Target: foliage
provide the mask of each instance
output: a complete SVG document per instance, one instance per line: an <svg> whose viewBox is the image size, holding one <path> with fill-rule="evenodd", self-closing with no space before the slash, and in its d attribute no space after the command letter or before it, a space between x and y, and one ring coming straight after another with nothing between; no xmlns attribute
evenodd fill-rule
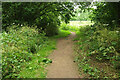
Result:
<svg viewBox="0 0 120 80"><path fill-rule="evenodd" d="M47 70L46 72L45 68L47 65L48 64L52 62L52 60L47 58L46 57L55 49L57 48L55 48L56 44L56 40L54 39L47 39L49 40L45 43L47 44L42 47L41 48L38 52L39 53L37 53L33 55L33 59L31 61L30 60L28 65L28 62L23 63L23 65L22 69L19 74L18 77L21 78L46 78L46 74Z"/></svg>
<svg viewBox="0 0 120 80"><path fill-rule="evenodd" d="M63 2L42 2L38 3L34 2L33 3L29 2L28 3L16 2L3 2L2 5L2 11L3 15L2 16L3 20L2 21L3 26L2 28L8 33L4 32L0 36L2 40L1 44L2 46L2 51L3 63L2 65L3 69L2 74L3 72L3 78L27 77L33 75L32 78L35 74L35 70L39 70L36 68L40 67L41 71L42 71L41 74L44 79L45 76L44 69L45 68L41 67L41 63L46 64L53 62L49 59L45 58L48 54L47 50L48 51L55 49L55 43L54 43L48 39L54 40L57 38L65 37L71 33L68 31L76 31L80 28L80 31L77 38L74 40L77 40L78 47L78 51L82 50L78 57L86 55L85 57L92 59L90 60L94 59L99 62L111 63L110 64L111 66L115 68L117 73L119 72L120 66L120 29L118 28L120 24L120 11L119 6L120 8L120 2L108 3L110 2L98 2L100 3L95 2L91 4L90 2L86 3L82 2L78 3ZM96 22L95 23L92 27L88 26L84 27L79 27L68 25L70 24L64 24L69 22L69 20L79 19L80 20L87 20L88 16L91 13L90 17L92 21ZM99 74L99 70L95 68L93 68L88 64L84 64L82 68L84 72L89 73L90 76L98 78L102 76L100 75ZM79 5L79 10L76 11L76 15L80 14L81 15L77 17L73 17L75 12L74 5ZM25 71L30 73L31 71L34 73L32 73L28 76L29 75L24 75ZM49 37L49 39L44 35L50 36L55 35L58 34L57 36ZM81 11L83 10L81 9L88 9L85 13ZM61 21L65 22L60 25ZM95 6L98 8L93 8L91 7ZM59 32L58 26L60 26L60 30ZM21 75L18 75L20 72L21 71ZM80 62L84 62L84 59ZM20 69L24 68L22 71ZM103 76L101 77L105 77L107 76ZM36 63L33 65L31 64ZM91 12L86 12L89 11ZM26 27L29 26L31 27ZM38 27L33 27L36 26Z"/></svg>
<svg viewBox="0 0 120 80"><path fill-rule="evenodd" d="M67 23L70 19L72 15L73 17L74 11L74 6L75 4L67 2L62 2L64 3L58 2L31 2L33 3L29 2L25 3L21 2L14 2L16 3L10 2L3 2L2 5L2 15L3 19L2 22L3 26L2 28L6 30L7 27L10 27L10 25L15 25L13 24L21 26L22 25L37 26L37 28L41 29L46 32L46 34L51 36L52 35L53 35L57 34L58 30L57 32L57 26L61 24L60 23L61 20L66 22ZM52 31L53 30L55 31Z"/></svg>
<svg viewBox="0 0 120 80"><path fill-rule="evenodd" d="M55 48L56 44L56 38L59 38L68 36L71 33L68 31L60 30L60 33L59 31L58 35L51 37L47 37L46 38L45 33L39 33L39 30L37 28L33 27L29 27L25 26L21 28L19 28L18 26L15 26L8 28L9 33L3 32L2 35L0 37L2 41L1 40L2 50L2 77L5 78L37 78L35 77L44 78L46 77L46 72L44 68L48 63L52 63L52 60L45 58L50 54L52 50L57 49ZM39 72L39 76L38 74ZM39 70L40 69L42 70Z"/></svg>
<svg viewBox="0 0 120 80"><path fill-rule="evenodd" d="M92 13L90 17L91 19L92 20L96 23L106 24L110 25L107 27L112 27L112 30L114 26L112 25L116 25L117 28L120 24L119 25L120 21L119 18L120 20L120 11L119 6L120 8L120 2L111 2L113 3L109 2L103 2L99 3L101 2L97 3L99 2L94 2L93 5L94 6L98 7L96 9L94 8L89 8Z"/></svg>
<svg viewBox="0 0 120 80"><path fill-rule="evenodd" d="M97 26L93 27L87 26L85 27L81 27L80 30L79 34L77 34L78 36L75 40L79 41L75 44L78 44L79 45L78 50L82 51L80 52L86 59L89 58L93 60L96 59L96 61L101 62L105 62L110 63L110 64L112 67L113 65L116 70L120 69L120 45L119 47L120 41L120 32L119 34L120 29L118 28L114 29L116 30L111 31L101 25L102 26L97 27ZM85 54L86 56L86 57L84 56Z"/></svg>
<svg viewBox="0 0 120 80"><path fill-rule="evenodd" d="M1 37L2 39L2 59L3 57L2 62L3 60L2 65L2 69L3 67L2 72L3 78L12 78L16 77L20 70L22 63L27 62L31 60L32 60L33 56L33 54L36 54L39 49L41 49L42 46L46 44L47 38L46 38L44 33L39 34L37 29L35 28L23 27L17 30L15 29L14 28L16 28L16 26L14 26L13 29L12 28L9 29L9 33L3 32Z"/></svg>
<svg viewBox="0 0 120 80"><path fill-rule="evenodd" d="M71 19L71 21L90 21L89 14L91 13L87 10L86 10L82 12L81 13L81 9L80 8L76 9L75 17L74 15Z"/></svg>
<svg viewBox="0 0 120 80"><path fill-rule="evenodd" d="M23 78L46 78L47 72L48 71L44 68L48 65L46 64L52 63L52 60L45 57L47 57L50 53L51 55L52 51L50 51L56 49L56 44L57 40L56 39L68 36L70 33L69 31L61 30L57 33L59 34L54 36L48 37L48 41L45 43L48 45L45 45L42 47L41 48L35 56L34 54L34 59L30 61L29 60L29 65L26 61L26 63L22 63L24 64L24 68L22 68L22 70L20 72L18 77Z"/></svg>
<svg viewBox="0 0 120 80"><path fill-rule="evenodd" d="M80 2L78 3L79 9L75 12L77 12L76 15L77 13L80 14L81 12L88 11L90 20L94 21L97 25L98 23L108 25L107 27L111 29L113 29L113 27L119 27L120 23L120 11L119 6L120 8L120 2L111 2L113 3L109 2L99 2L96 1L92 2L86 2L88 3L84 2ZM87 14L86 12L85 14ZM114 25L116 26L113 26Z"/></svg>
<svg viewBox="0 0 120 80"><path fill-rule="evenodd" d="M120 77L119 71L120 67L120 46L119 48L120 42L120 31L119 27L120 19L120 11L119 6L120 8L120 2L112 2L114 3L106 2L95 2L91 3L80 3L81 5L81 10L85 10L84 11L87 9L90 13L90 16L89 16L92 21L94 21L95 24L92 26L80 27L80 31L81 32L77 33L77 38L73 40L77 40L77 43L75 43L79 46L77 48L78 58L77 58L79 63L78 65L80 66L83 71L88 73L90 75L86 77L97 78L116 78ZM96 70L98 71L98 73L94 72L95 69L91 68L91 66L95 68L100 68ZM100 65L104 65L103 66L99 67ZM104 71L100 69L103 68L104 70ZM103 67L106 66L107 68ZM93 69L92 70L92 71L89 70ZM85 61L84 59L85 57ZM92 73L92 77L91 75ZM84 61L81 61L82 60ZM99 72L100 71L100 74Z"/></svg>
<svg viewBox="0 0 120 80"><path fill-rule="evenodd" d="M95 27L96 28L91 27L90 29L89 27L84 29L81 28L80 32L86 32L81 34L83 35L81 36L87 36L83 39L80 40L84 41L82 40L86 39L87 44L89 41L88 48L90 51L90 53L88 54L92 55L96 54L94 55L99 56L99 59L101 59L101 58L106 60L107 59L112 59L113 56L119 56L120 47L117 45L120 43L119 38L120 34L119 36L119 31L115 30L116 31L110 31L105 28L101 28L103 27L99 28ZM93 44L94 42L94 46ZM83 43L84 45L84 42ZM90 47L91 46L93 47Z"/></svg>

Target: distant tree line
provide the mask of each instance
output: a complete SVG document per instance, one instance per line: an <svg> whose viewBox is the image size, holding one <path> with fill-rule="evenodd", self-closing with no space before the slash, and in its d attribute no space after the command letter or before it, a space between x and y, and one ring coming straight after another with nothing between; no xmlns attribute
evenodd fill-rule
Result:
<svg viewBox="0 0 120 80"><path fill-rule="evenodd" d="M95 3L87 2L81 2L77 3L69 2L3 2L2 5L2 28L3 30L7 30L7 27L9 27L13 25L24 26L24 25L31 26L37 26L37 28L42 29L39 31L43 31L47 34L45 35L49 35L49 36L57 34L58 30L58 26L60 25L61 21L68 22L71 20L91 20L95 22L97 24L108 24L110 28L110 26L114 26L118 27L120 24L120 2L93 2ZM75 10L75 6L79 5L79 9ZM96 6L96 8L93 8L93 6Z"/></svg>
<svg viewBox="0 0 120 80"><path fill-rule="evenodd" d="M111 26L115 27L119 27L120 25L120 2L92 2L94 3L90 2L92 3L88 2L80 2L79 5L80 5L76 12L75 17L74 17L70 20L90 20L95 22L95 24L108 24L108 27L113 27ZM81 15L78 15L79 14Z"/></svg>
<svg viewBox="0 0 120 80"><path fill-rule="evenodd" d="M88 10L82 11L81 11L79 7L76 11L75 16L74 15L71 19L71 21L90 21L89 14L90 16L90 12Z"/></svg>

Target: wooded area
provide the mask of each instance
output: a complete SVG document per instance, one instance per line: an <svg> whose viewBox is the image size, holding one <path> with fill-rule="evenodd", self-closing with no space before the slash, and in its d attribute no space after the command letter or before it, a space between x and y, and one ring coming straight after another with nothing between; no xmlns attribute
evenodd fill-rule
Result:
<svg viewBox="0 0 120 80"><path fill-rule="evenodd" d="M84 71L83 72L87 75L83 77L86 78L120 78L120 2L79 2L75 3L71 2L3 2L2 5L2 35L0 35L1 40L2 52L2 77L5 78L46 78L45 68L44 68L47 64L52 63L52 60L47 58L47 57L51 52L52 51L56 49L57 39L65 37L69 36L71 31L76 33L76 38L74 38L75 44L75 51L77 54L75 62L77 62L79 69L80 72ZM89 24L87 25L83 25L77 26L79 27L69 25L70 21L80 21L81 23L74 23L77 24ZM83 21L90 21L93 23L92 24L88 22L82 23L82 20ZM26 71L31 72L31 75L27 75ZM37 72L39 68L40 72ZM79 8L74 8L77 6ZM40 74L36 76L35 74Z"/></svg>

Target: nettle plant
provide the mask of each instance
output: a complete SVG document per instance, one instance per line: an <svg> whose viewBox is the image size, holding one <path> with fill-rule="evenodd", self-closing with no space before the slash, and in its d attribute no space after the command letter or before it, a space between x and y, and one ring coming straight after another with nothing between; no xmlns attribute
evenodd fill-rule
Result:
<svg viewBox="0 0 120 80"><path fill-rule="evenodd" d="M104 59L107 60L108 59L109 60L113 58L115 55L116 57L119 56L119 52L118 54L119 49L118 45L119 41L119 37L118 39L119 34L115 31L110 31L105 28L106 29L96 31L95 33L94 31L94 36L93 34L92 38L97 40L98 45L98 49L93 51L94 52L89 53L92 54L97 54L95 55L100 57L95 57L100 60Z"/></svg>
<svg viewBox="0 0 120 80"><path fill-rule="evenodd" d="M44 33L38 33L38 30L36 28L24 27L16 29L14 29L18 27L15 26L11 28L10 28L8 33L4 32L3 32L1 37L2 41L1 44L2 42L2 74L3 78L13 78L17 77L18 74L21 68L23 63L26 62L30 63L28 62L33 59L33 54L37 53L37 52L42 46L43 45L44 45L47 39L48 38L46 38Z"/></svg>
<svg viewBox="0 0 120 80"><path fill-rule="evenodd" d="M120 62L119 64L120 58L120 48L119 43L120 45L120 38L119 40L120 36L118 29L117 31L118 27L117 29L112 31L104 27L103 28L100 24L99 28L98 26L91 27L89 26L84 27L80 29L80 36L81 36L79 44L83 46L81 50L85 52L86 52L87 56L91 56L95 58L99 61L109 61L116 67L114 68L120 69Z"/></svg>

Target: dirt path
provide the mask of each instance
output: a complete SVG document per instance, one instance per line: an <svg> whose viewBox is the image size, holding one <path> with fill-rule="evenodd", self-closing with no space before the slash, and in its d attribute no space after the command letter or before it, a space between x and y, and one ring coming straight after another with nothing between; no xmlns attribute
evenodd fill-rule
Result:
<svg viewBox="0 0 120 80"><path fill-rule="evenodd" d="M48 72L47 74L47 78L80 78L79 75L78 68L76 64L77 63L72 62L74 61L74 54L73 50L72 46L73 48L73 43L72 39L75 37L75 33L73 32L71 32L71 35L69 37L65 38L59 39L57 45L57 49L49 56L50 60L51 58L53 62L47 67Z"/></svg>

